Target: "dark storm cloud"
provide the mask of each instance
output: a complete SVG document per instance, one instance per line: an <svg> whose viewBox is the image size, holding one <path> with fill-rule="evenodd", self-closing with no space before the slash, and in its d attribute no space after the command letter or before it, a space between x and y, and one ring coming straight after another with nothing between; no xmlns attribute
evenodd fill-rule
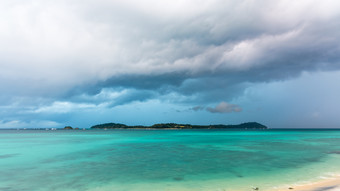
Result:
<svg viewBox="0 0 340 191"><path fill-rule="evenodd" d="M0 80L0 89L4 96L2 105L10 105L14 103L9 97L27 97L33 100L43 99L50 104L58 100L82 103L106 104L112 106L137 101L145 101L149 99L170 99L195 105L205 103L229 101L240 95L249 84L294 78L298 76L304 71L338 70L340 65L340 4L336 1L271 1L267 0L257 1L189 1L181 2L148 0L142 3L130 0L128 1L72 1L60 1L56 2L38 1L34 3L30 1L18 1L11 3L2 3L0 10L5 16L0 21L3 30L0 33ZM167 97L170 93L183 97L179 100ZM219 111L215 107L208 111Z"/></svg>
<svg viewBox="0 0 340 191"><path fill-rule="evenodd" d="M139 50L146 55L139 54L138 62L145 65L144 72L134 72L138 74L116 75L96 84L96 88L107 87L124 87L145 90L152 90L162 93L176 92L183 95L198 95L197 100L209 102L230 99L238 95L247 87L247 83L270 82L269 81L290 79L299 76L303 71L338 70L340 66L340 47L337 42L340 38L339 30L340 22L338 11L329 14L320 12L315 4L308 14L304 15L299 12L295 12L287 7L281 7L284 10L293 11L287 18L278 16L283 12L274 13L268 9L280 9L279 6L262 0L264 7L254 7L247 17L240 14L230 15L234 10L219 10L214 13L208 11L178 23L172 23L170 18L168 25L159 23L157 19L152 20L153 25L160 27L160 32L154 35L154 31L150 31L154 36L146 35L150 42L145 49ZM237 9L243 10L242 6L234 1L233 5L237 5ZM299 11L305 11L303 7L298 7ZM142 27L142 32L146 33L146 29ZM233 23L228 19L236 19ZM301 6L310 3L303 2ZM162 31L165 27L169 31Z"/></svg>
<svg viewBox="0 0 340 191"><path fill-rule="evenodd" d="M167 73L160 75L156 74L150 75L125 75L111 78L103 82L97 84L96 86L105 87L120 87L133 88L150 90L161 89L165 86L180 86L183 81L190 76L187 76L183 73Z"/></svg>

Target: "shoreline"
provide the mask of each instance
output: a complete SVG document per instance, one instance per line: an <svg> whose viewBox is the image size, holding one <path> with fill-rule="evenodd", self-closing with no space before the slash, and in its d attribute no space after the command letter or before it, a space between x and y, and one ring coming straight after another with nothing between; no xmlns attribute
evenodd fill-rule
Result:
<svg viewBox="0 0 340 191"><path fill-rule="evenodd" d="M289 185L277 187L275 190L278 191L289 191L287 190L296 191L340 191L340 175L338 175L333 177L308 183L297 183Z"/></svg>

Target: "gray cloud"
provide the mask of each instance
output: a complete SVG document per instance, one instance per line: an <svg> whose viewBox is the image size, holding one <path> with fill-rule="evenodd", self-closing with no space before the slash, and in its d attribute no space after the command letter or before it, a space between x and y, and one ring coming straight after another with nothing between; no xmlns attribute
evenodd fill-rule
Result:
<svg viewBox="0 0 340 191"><path fill-rule="evenodd" d="M213 107L208 107L207 110L208 111L212 113L226 113L237 112L241 112L242 110L243 109L239 106L234 104L230 104L226 102L222 102L220 103L214 107L212 108Z"/></svg>
<svg viewBox="0 0 340 191"><path fill-rule="evenodd" d="M196 106L190 109L194 111L199 111L204 110L205 107L201 106Z"/></svg>
<svg viewBox="0 0 340 191"><path fill-rule="evenodd" d="M340 33L340 3L332 0L320 1L307 0L297 1L272 1L268 0L252 1L189 1L181 2L148 0L142 3L133 0L123 1L67 1L49 2L41 0L35 1L18 1L10 3L1 2L0 10L4 16L0 18L0 42L0 86L2 105L14 104L13 97L24 97L33 105L43 98L45 106L58 100L63 101L99 103L111 103L111 106L157 98L168 99L166 95L175 94L187 98L171 100L186 102L194 105L229 100L240 95L249 84L289 79L300 75L302 71L338 70L340 66ZM116 97L104 98L103 90L113 93L118 89L123 93ZM208 111L218 111L217 107Z"/></svg>

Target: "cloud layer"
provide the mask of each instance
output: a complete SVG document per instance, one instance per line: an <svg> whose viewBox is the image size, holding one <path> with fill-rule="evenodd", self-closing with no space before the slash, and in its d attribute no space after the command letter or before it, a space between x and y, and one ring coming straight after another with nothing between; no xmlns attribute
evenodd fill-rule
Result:
<svg viewBox="0 0 340 191"><path fill-rule="evenodd" d="M6 94L27 95L61 96L75 88L90 84L100 89L97 85L110 87L131 86L138 89L157 88L166 85L179 86L188 79L214 78L232 83L241 83L245 81L262 81L285 78L297 75L304 70L331 69L339 67L339 25L339 3L335 1L301 1L297 2L287 1L215 1L203 2L191 1L181 2L165 1L161 3L154 1L146 1L143 5L134 1L99 1L94 4L90 1L57 1L17 1L9 3L2 2L1 11L5 16L0 22L3 29L0 33L1 47L1 82L1 89L7 89ZM234 79L235 75L240 77Z"/></svg>
<svg viewBox="0 0 340 191"><path fill-rule="evenodd" d="M100 0L95 2L87 0L65 1L67 0L53 1L40 0L32 1L17 0L0 3L0 86L0 100L3 107L21 107L31 111L40 111L65 103L79 109L83 106L99 106L114 107L125 104L153 99L164 100L168 102L192 105L205 105L221 103L214 108L208 108L210 112L238 111L240 107L228 104L243 93L245 89L253 84L270 82L295 78L305 71L326 71L339 70L340 64L340 2L333 0L317 1L312 0L290 1L283 0L275 1L266 0L226 1L217 0L207 1L161 1L149 0L141 2L133 0L118 1Z"/></svg>

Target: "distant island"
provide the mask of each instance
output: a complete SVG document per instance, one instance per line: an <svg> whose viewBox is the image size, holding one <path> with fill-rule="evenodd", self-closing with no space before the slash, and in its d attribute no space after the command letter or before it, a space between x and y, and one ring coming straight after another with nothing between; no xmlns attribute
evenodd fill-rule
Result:
<svg viewBox="0 0 340 191"><path fill-rule="evenodd" d="M256 122L246 122L248 123L244 123L236 125L225 125L221 124L215 125L199 125L183 124L169 123L165 123L155 124L151 126L143 126L139 125L135 126L129 126L124 124L116 123L108 123L96 125L92 126L91 129L267 129L267 127L266 126Z"/></svg>

